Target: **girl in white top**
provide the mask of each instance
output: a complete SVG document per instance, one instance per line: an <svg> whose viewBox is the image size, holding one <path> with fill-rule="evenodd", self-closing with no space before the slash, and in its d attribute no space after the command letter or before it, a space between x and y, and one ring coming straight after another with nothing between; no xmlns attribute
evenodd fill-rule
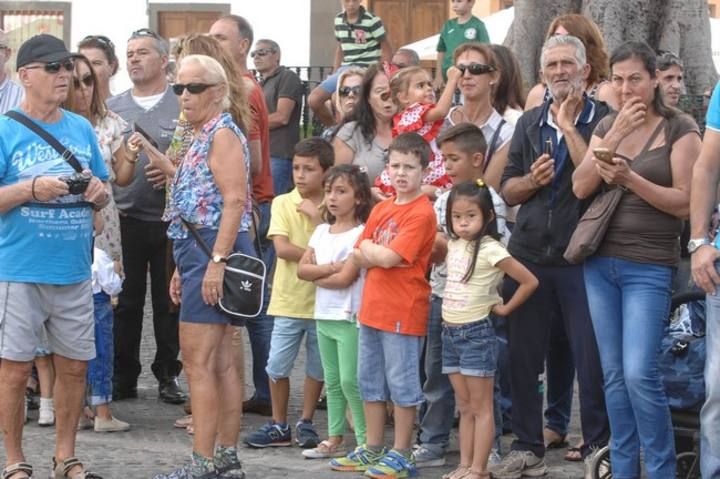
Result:
<svg viewBox="0 0 720 479"><path fill-rule="evenodd" d="M356 165L340 165L332 168L328 173L325 180L326 223L319 225L313 234L298 267L298 278L316 283L315 318L317 322L318 343L324 372L328 406L328 439L322 442L314 449L304 450L303 455L307 458L324 458L344 456L348 452L343 443L345 428L345 412L348 405L352 415L357 444L365 444L366 428L362 402L360 398L357 381L358 330L356 320L361 301L364 273L351 261L347 261L363 229L371 208L371 196L368 176Z"/></svg>
<svg viewBox="0 0 720 479"><path fill-rule="evenodd" d="M448 478L480 479L490 477L487 471L487 462L494 438L493 396L494 375L497 361L497 347L495 333L488 315L506 316L531 296L538 284L536 277L510 255L499 240L491 192L482 180L455 185L450 193L447 206L448 251L446 261L448 273L442 308L443 323L442 336L442 372L449 375L460 413L460 465ZM497 290L505 273L520 285L505 305Z"/></svg>

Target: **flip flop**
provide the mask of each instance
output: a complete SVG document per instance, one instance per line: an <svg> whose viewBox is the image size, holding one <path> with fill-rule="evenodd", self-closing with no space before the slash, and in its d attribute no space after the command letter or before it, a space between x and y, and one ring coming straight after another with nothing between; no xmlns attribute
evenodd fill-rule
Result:
<svg viewBox="0 0 720 479"><path fill-rule="evenodd" d="M583 460L581 449L581 447L569 447L564 457L564 460L570 462L582 462Z"/></svg>

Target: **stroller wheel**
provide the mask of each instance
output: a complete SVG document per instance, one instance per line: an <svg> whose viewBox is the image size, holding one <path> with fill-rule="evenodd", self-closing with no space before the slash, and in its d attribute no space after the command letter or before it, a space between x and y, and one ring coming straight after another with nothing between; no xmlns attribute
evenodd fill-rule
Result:
<svg viewBox="0 0 720 479"><path fill-rule="evenodd" d="M590 471L592 479L612 479L612 474L610 460L610 455L609 446L605 446L597 451L594 455L590 463Z"/></svg>
<svg viewBox="0 0 720 479"><path fill-rule="evenodd" d="M676 479L700 479L699 461L698 455L694 452L683 452L685 453L678 454L676 458Z"/></svg>

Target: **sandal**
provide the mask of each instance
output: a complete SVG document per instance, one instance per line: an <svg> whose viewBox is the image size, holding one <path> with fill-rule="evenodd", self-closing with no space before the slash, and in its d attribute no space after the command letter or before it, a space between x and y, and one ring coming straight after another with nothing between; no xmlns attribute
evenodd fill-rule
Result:
<svg viewBox="0 0 720 479"><path fill-rule="evenodd" d="M471 471L469 466L464 465L460 464L455 470L443 475L441 479L462 479L466 477Z"/></svg>
<svg viewBox="0 0 720 479"><path fill-rule="evenodd" d="M33 474L33 470L31 465L27 463L23 462L19 462L8 466L4 469L2 471L0 478L3 479L8 479L13 478L18 479L31 478ZM22 473L26 476L16 476L17 473Z"/></svg>
<svg viewBox="0 0 720 479"><path fill-rule="evenodd" d="M346 455L349 452L343 443L335 444L328 440L324 440L318 444L318 446L312 449L307 449L302 452L302 455L307 459L318 459L342 457Z"/></svg>
<svg viewBox="0 0 720 479"><path fill-rule="evenodd" d="M174 427L177 428L187 428L187 427L192 425L193 424L192 419L192 415L187 415L183 417L178 419L174 422Z"/></svg>
<svg viewBox="0 0 720 479"><path fill-rule="evenodd" d="M75 457L71 457L58 464L53 456L52 461L53 467L50 479L103 479L102 476L95 473L84 470L83 464ZM73 468L79 466L82 470L78 473L72 476L67 475Z"/></svg>
<svg viewBox="0 0 720 479"><path fill-rule="evenodd" d="M567 448L567 452L564 457L564 460L570 462L579 462L583 461L582 451L581 446L575 446Z"/></svg>
<svg viewBox="0 0 720 479"><path fill-rule="evenodd" d="M470 469L467 474L462 478L465 479L489 479L491 478L491 474L487 471L482 471L484 472L477 471Z"/></svg>
<svg viewBox="0 0 720 479"><path fill-rule="evenodd" d="M566 441L567 435L565 434L560 434L553 430L546 427L543 431L543 436L545 444L546 449L559 449L568 446L568 442Z"/></svg>

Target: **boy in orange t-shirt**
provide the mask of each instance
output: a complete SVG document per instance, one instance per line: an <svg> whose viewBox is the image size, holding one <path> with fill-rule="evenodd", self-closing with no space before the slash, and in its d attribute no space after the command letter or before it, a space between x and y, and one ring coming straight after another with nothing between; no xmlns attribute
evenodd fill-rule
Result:
<svg viewBox="0 0 720 479"><path fill-rule="evenodd" d="M423 337L426 333L430 291L426 276L436 229L436 219L431 203L421 190L422 178L428 167L431 151L426 141L415 133L404 133L395 138L388 149L388 172L397 195L378 204L372 211L351 258L367 272L359 318L360 323L358 373L359 388L365 407L367 426L367 444L359 446L347 456L330 461L332 469L343 471L365 471L366 476L377 478L415 476L416 472L411 447L416 408L423 400L419 369ZM395 437L393 448L388 451L383 445L383 432L386 410L385 405L390 399L394 404Z"/></svg>

